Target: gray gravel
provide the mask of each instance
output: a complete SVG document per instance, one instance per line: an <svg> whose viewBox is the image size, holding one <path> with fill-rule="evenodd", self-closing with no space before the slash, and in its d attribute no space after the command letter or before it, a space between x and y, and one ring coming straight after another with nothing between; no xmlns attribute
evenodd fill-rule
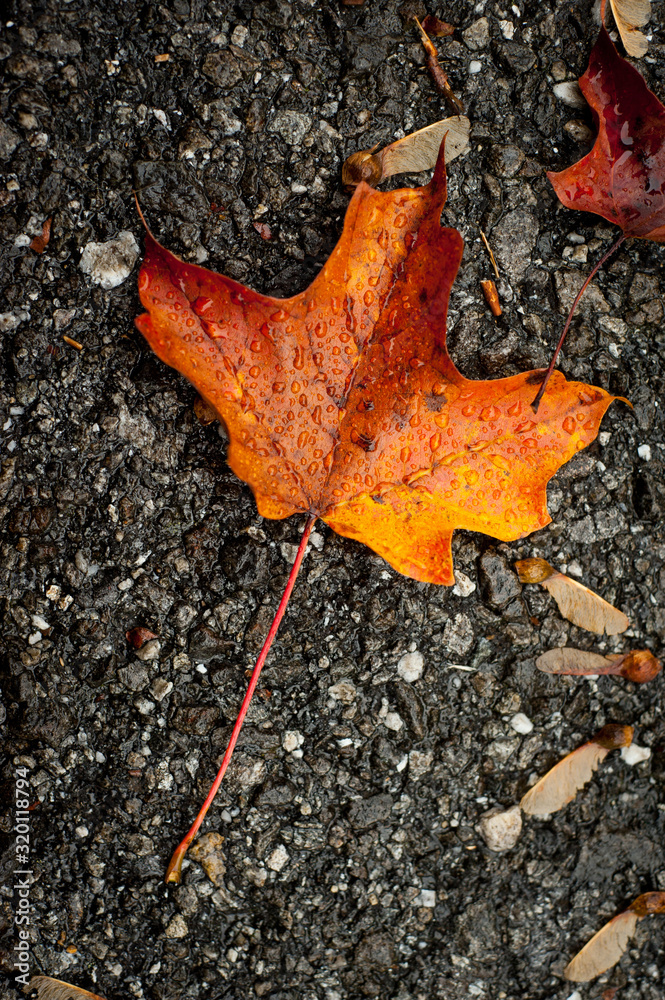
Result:
<svg viewBox="0 0 665 1000"><path fill-rule="evenodd" d="M513 546L459 531L454 542L458 587L440 588L401 578L367 549L319 525L231 770L204 829L209 833L176 889L162 884L164 867L206 792L283 586L301 523L261 521L249 490L226 467L224 435L196 418L192 388L151 354L132 324L137 311L135 245L143 242L131 192L136 188L152 228L170 249L278 296L299 292L318 271L339 235L347 199L338 181L344 156L446 116L407 14L424 12L421 3L367 0L362 8L295 0L91 4L89 0L14 0L0 46L4 77L0 133L2 292L2 595L5 734L3 792L11 804L16 760L28 768L32 785L32 967L114 998L428 999L590 1000L615 985L618 1000L663 1000L665 919L645 920L620 967L577 993L559 977L566 962L602 922L644 891L665 888L663 679L638 688L619 679L554 678L535 671L534 656L558 643L605 651L647 646L660 655L665 631L662 247L645 242L626 245L586 297L560 363L564 373L629 397L635 407L612 406L597 442L564 467L548 488L553 525ZM596 31L587 0L496 5L449 0L435 11L460 29L436 45L473 122L472 152L452 164L445 222L461 229L467 246L450 308L451 353L467 377L496 377L544 364L561 327L565 305L615 232L599 218L561 209L543 173L585 153L590 115L553 94L583 71ZM514 806L534 777L608 721L631 723L651 759L631 767L614 753L579 799L548 822L527 819L514 849L493 854L478 831L486 811ZM631 616L630 632L602 642L563 621L545 590L519 585L511 563L540 554L597 590ZM2 966L12 989L12 818L3 810ZM485 307L478 281L491 275L478 227L487 231L501 267L504 314L497 322ZM665 96L665 49L662 19L641 69L657 93ZM124 637L139 624L159 636L137 654ZM41 256L27 246L52 216L51 242ZM527 734L510 725L519 711L534 724ZM268 223L273 239L263 240L252 223Z"/></svg>

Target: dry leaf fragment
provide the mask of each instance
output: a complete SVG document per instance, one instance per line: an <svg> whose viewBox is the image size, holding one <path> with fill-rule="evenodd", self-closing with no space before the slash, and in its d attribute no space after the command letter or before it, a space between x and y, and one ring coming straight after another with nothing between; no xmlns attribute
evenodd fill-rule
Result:
<svg viewBox="0 0 665 1000"><path fill-rule="evenodd" d="M600 634L614 635L625 631L631 623L625 614L607 602L593 591L567 576L555 570L546 560L537 558L516 561L515 566L521 583L541 583L550 593L556 602L563 617L585 630Z"/></svg>
<svg viewBox="0 0 665 1000"><path fill-rule="evenodd" d="M401 173L415 173L435 168L442 141L445 135L445 163L450 162L469 148L470 120L463 116L454 116L427 126L396 141L377 153L374 148L350 154L342 168L342 181L345 187L354 189L362 180L374 186L389 177Z"/></svg>
<svg viewBox="0 0 665 1000"><path fill-rule="evenodd" d="M430 36L441 37L446 37L452 35L455 30L455 26L447 22L441 20L434 15L427 14L423 20L422 25L423 30Z"/></svg>
<svg viewBox="0 0 665 1000"><path fill-rule="evenodd" d="M625 910L602 927L572 960L564 971L564 976L569 980L577 982L587 982L595 978L612 967L619 961L635 931L638 921L649 915L665 913L665 891L656 891L642 894Z"/></svg>
<svg viewBox="0 0 665 1000"><path fill-rule="evenodd" d="M571 647L550 649L536 659L536 667L546 673L578 676L611 674L621 676L636 683L644 683L653 679L662 670L662 663L648 650L636 650L621 654L604 655L584 650L575 649Z"/></svg>
<svg viewBox="0 0 665 1000"><path fill-rule="evenodd" d="M136 649L140 649L146 643L151 640L158 638L158 636L147 628L142 626L138 626L126 632L126 639L131 646Z"/></svg>
<svg viewBox="0 0 665 1000"><path fill-rule="evenodd" d="M41 235L34 237L30 244L30 248L39 254L43 253L49 243L51 230L52 218L48 218L43 223Z"/></svg>
<svg viewBox="0 0 665 1000"><path fill-rule="evenodd" d="M614 724L607 724L592 739L565 757L548 772L525 794L520 803L521 808L525 813L539 817L548 816L557 811L574 799L578 791L590 780L598 766L611 750L630 745L632 741L633 727Z"/></svg>
<svg viewBox="0 0 665 1000"><path fill-rule="evenodd" d="M648 41L645 35L637 29L647 24L651 15L651 0L609 0L617 28L627 54L633 57L639 57L644 56L648 48Z"/></svg>
<svg viewBox="0 0 665 1000"><path fill-rule="evenodd" d="M78 1000L78 998L88 998L88 1000L105 1000L105 998L81 988L57 979L45 976L33 976L22 991L26 993L36 990L38 994L38 1000Z"/></svg>

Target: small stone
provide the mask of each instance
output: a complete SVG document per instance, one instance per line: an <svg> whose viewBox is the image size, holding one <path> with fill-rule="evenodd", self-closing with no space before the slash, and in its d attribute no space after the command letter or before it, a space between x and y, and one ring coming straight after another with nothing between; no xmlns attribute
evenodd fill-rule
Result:
<svg viewBox="0 0 665 1000"><path fill-rule="evenodd" d="M288 752L293 752L299 749L304 742L305 736L298 731L289 730L284 733L282 737L282 748Z"/></svg>
<svg viewBox="0 0 665 1000"><path fill-rule="evenodd" d="M181 914L175 914L165 929L165 935L167 939L180 939L186 937L189 932L187 924L184 918Z"/></svg>
<svg viewBox="0 0 665 1000"><path fill-rule="evenodd" d="M117 237L102 243L89 242L84 249L79 266L84 273L90 276L91 280L106 290L114 288L123 283L130 274L138 256L139 248L133 233L126 231L121 231Z"/></svg>
<svg viewBox="0 0 665 1000"><path fill-rule="evenodd" d="M487 46L490 40L489 23L487 17L482 17L476 21L462 33L462 37L467 47L473 51L479 50Z"/></svg>
<svg viewBox="0 0 665 1000"><path fill-rule="evenodd" d="M567 105L574 108L586 108L587 104L578 84L576 81L568 81L557 83L553 88L553 92L558 99Z"/></svg>
<svg viewBox="0 0 665 1000"><path fill-rule="evenodd" d="M533 212L525 209L515 209L502 217L492 232L493 247L500 269L516 282L521 282L531 262L531 255L539 235L539 223Z"/></svg>
<svg viewBox="0 0 665 1000"><path fill-rule="evenodd" d="M433 908L436 904L436 892L432 890L423 889L417 897L413 901L412 905L418 907Z"/></svg>
<svg viewBox="0 0 665 1000"><path fill-rule="evenodd" d="M479 561L479 578L482 592L484 597L491 606L497 609L503 609L513 600L521 596L521 586L515 572L509 565L505 557L493 549L489 549L481 557Z"/></svg>
<svg viewBox="0 0 665 1000"><path fill-rule="evenodd" d="M173 683L161 677L157 677L150 686L151 694L159 704L173 689Z"/></svg>
<svg viewBox="0 0 665 1000"><path fill-rule="evenodd" d="M56 309L53 314L53 318L54 328L58 331L65 329L71 324L76 315L76 309Z"/></svg>
<svg viewBox="0 0 665 1000"><path fill-rule="evenodd" d="M394 712L389 712L384 716L383 722L386 727L392 731L399 732L402 728L404 724L402 719L398 713Z"/></svg>
<svg viewBox="0 0 665 1000"><path fill-rule="evenodd" d="M467 575L457 569L455 572L455 578L456 582L453 588L453 594L463 598L470 596L476 589L476 583L471 580Z"/></svg>
<svg viewBox="0 0 665 1000"><path fill-rule="evenodd" d="M139 649L134 652L137 658L144 662L158 659L161 647L160 639L153 639L148 641Z"/></svg>
<svg viewBox="0 0 665 1000"><path fill-rule="evenodd" d="M282 871L289 861L289 856L286 848L282 845L278 845L269 856L266 861L266 866L273 871L278 872Z"/></svg>
<svg viewBox="0 0 665 1000"><path fill-rule="evenodd" d="M471 75L475 75L479 74L482 70L482 63L476 60L472 60L469 64L469 72Z"/></svg>
<svg viewBox="0 0 665 1000"><path fill-rule="evenodd" d="M649 444L643 444L638 446L637 452L639 457L645 461L651 461L651 449Z"/></svg>
<svg viewBox="0 0 665 1000"><path fill-rule="evenodd" d="M518 146L511 144L505 145L497 145L492 148L490 155L490 160L494 171L499 177L510 178L515 176L523 164L526 156Z"/></svg>
<svg viewBox="0 0 665 1000"><path fill-rule="evenodd" d="M534 726L533 722L522 712L518 712L511 718L510 723L513 730L521 735L525 735L529 733L533 730Z"/></svg>
<svg viewBox="0 0 665 1000"><path fill-rule="evenodd" d="M490 810L481 817L478 829L488 848L497 853L511 850L516 844L521 834L522 826L521 808L517 805L505 811L498 807Z"/></svg>
<svg viewBox="0 0 665 1000"><path fill-rule="evenodd" d="M424 668L424 657L419 651L415 651L404 654L397 663L397 674L404 680L410 683L414 682L422 676Z"/></svg>
<svg viewBox="0 0 665 1000"><path fill-rule="evenodd" d="M141 691L149 684L149 676L147 670L139 663L133 663L128 666L118 669L118 678L120 682L131 691Z"/></svg>
<svg viewBox="0 0 665 1000"><path fill-rule="evenodd" d="M279 110L268 126L268 131L279 134L287 144L294 146L300 146L305 136L310 130L312 126L312 120L310 116L291 110Z"/></svg>
<svg viewBox="0 0 665 1000"><path fill-rule="evenodd" d="M650 758L651 754L651 749L647 747L643 747L633 743L630 746L621 748L621 756L625 763L631 766L642 763Z"/></svg>
<svg viewBox="0 0 665 1000"><path fill-rule="evenodd" d="M446 623L443 634L443 645L446 653L450 656L455 656L461 658L467 655L474 645L475 635L471 622L467 615L460 613Z"/></svg>
<svg viewBox="0 0 665 1000"><path fill-rule="evenodd" d="M345 704L352 704L357 695L357 691L353 683L347 679L343 679L336 684L328 687L328 694L335 700L340 701Z"/></svg>
<svg viewBox="0 0 665 1000"><path fill-rule="evenodd" d="M212 831L200 836L190 849L190 857L195 861L201 864L209 879L218 887L223 884L223 876L227 870L223 859L222 848L224 837L216 831Z"/></svg>
<svg viewBox="0 0 665 1000"><path fill-rule="evenodd" d="M89 835L89 829L84 825L80 825L75 828L76 835L82 839Z"/></svg>
<svg viewBox="0 0 665 1000"><path fill-rule="evenodd" d="M242 25L237 25L234 29L231 35L231 43L239 48L243 48L247 37L249 33L248 28Z"/></svg>
<svg viewBox="0 0 665 1000"><path fill-rule="evenodd" d="M409 774L410 778L417 780L430 770L433 762L433 751L425 751L411 750L408 756L409 768Z"/></svg>
<svg viewBox="0 0 665 1000"><path fill-rule="evenodd" d="M365 829L377 822L384 821L389 817L392 810L393 800L389 794L383 793L364 799L357 800L352 803L349 810L349 820L352 827L357 830Z"/></svg>
<svg viewBox="0 0 665 1000"><path fill-rule="evenodd" d="M0 161L8 161L21 140L21 137L0 121Z"/></svg>

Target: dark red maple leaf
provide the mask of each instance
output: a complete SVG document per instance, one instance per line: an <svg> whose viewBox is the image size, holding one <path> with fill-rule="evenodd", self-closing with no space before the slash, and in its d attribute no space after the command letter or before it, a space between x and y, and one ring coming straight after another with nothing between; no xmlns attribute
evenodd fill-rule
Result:
<svg viewBox="0 0 665 1000"><path fill-rule="evenodd" d="M625 59L620 56L603 25L586 69L579 82L582 92L592 108L598 129L598 134L593 149L579 161L562 171L547 174L560 200L566 207L599 214L622 229L624 236L665 242L665 108L649 88L640 73Z"/></svg>
<svg viewBox="0 0 665 1000"><path fill-rule="evenodd" d="M621 228L622 233L589 274L574 302L544 380L532 405L536 412L548 382L580 298L600 268L627 238L638 238L665 242L665 108L649 88L640 73L625 59L620 56L603 24L591 54L587 70L579 81L581 90L591 107L598 127L598 134L592 150L578 162L560 172L548 172L548 177L562 203L569 208L598 214Z"/></svg>

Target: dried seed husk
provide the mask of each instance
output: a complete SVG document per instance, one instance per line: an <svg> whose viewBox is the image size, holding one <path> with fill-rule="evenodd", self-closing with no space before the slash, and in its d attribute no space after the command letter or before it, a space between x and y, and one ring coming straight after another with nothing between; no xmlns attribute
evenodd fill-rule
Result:
<svg viewBox="0 0 665 1000"><path fill-rule="evenodd" d="M633 731L631 727L608 723L593 739L566 756L540 779L525 795L519 804L525 813L539 817L548 816L557 811L574 799L578 791L592 778L593 774L601 762L612 749L631 744Z"/></svg>
<svg viewBox="0 0 665 1000"><path fill-rule="evenodd" d="M610 0L612 10L617 28L627 54L633 57L641 57L648 51L648 41L645 35L637 29L647 24L651 15L651 0Z"/></svg>
<svg viewBox="0 0 665 1000"><path fill-rule="evenodd" d="M593 591L569 577L557 571L544 559L533 558L515 562L515 567L522 583L540 583L546 587L556 602L563 617L578 626L594 633L611 635L621 633L629 627L630 622L625 614L610 604Z"/></svg>
<svg viewBox="0 0 665 1000"><path fill-rule="evenodd" d="M468 118L458 115L436 122L398 140L376 153L376 147L352 154L345 162L342 169L342 181L345 187L354 187L362 181L374 186L392 175L403 173L416 173L434 168L442 141L445 136L445 162L449 163L467 149L469 144L470 123Z"/></svg>
<svg viewBox="0 0 665 1000"><path fill-rule="evenodd" d="M565 979L577 982L588 982L614 966L620 959L634 933L640 917L635 913L629 910L618 915L602 927L570 962L564 971Z"/></svg>
<svg viewBox="0 0 665 1000"><path fill-rule="evenodd" d="M26 993L36 990L38 994L38 1000L79 1000L79 998L88 998L88 1000L106 1000L103 997L63 981L47 976L33 976L22 991Z"/></svg>

